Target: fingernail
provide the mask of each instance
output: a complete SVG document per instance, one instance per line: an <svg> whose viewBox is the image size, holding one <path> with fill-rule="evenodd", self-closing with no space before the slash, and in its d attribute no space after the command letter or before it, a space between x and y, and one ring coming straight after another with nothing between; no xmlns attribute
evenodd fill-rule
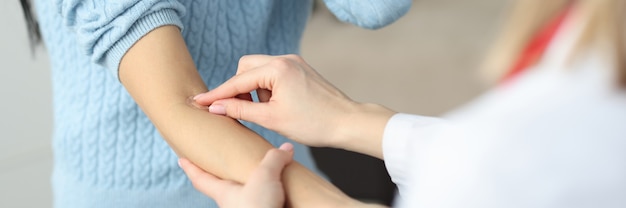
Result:
<svg viewBox="0 0 626 208"><path fill-rule="evenodd" d="M196 100L204 96L205 93L200 93L202 94L199 94L193 97L193 100Z"/></svg>
<svg viewBox="0 0 626 208"><path fill-rule="evenodd" d="M209 106L209 112L220 115L226 115L226 110L224 106L222 105L221 105L215 104L217 105L213 105Z"/></svg>
<svg viewBox="0 0 626 208"><path fill-rule="evenodd" d="M278 148L281 150L289 152L292 152L294 147L293 146L291 143L284 143Z"/></svg>
<svg viewBox="0 0 626 208"><path fill-rule="evenodd" d="M178 159L177 163L178 161L178 165L181 169L182 168L181 161L181 159Z"/></svg>

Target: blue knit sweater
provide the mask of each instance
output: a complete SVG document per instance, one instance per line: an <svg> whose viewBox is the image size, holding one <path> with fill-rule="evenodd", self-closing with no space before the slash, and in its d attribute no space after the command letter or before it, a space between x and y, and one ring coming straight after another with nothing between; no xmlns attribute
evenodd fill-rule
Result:
<svg viewBox="0 0 626 208"><path fill-rule="evenodd" d="M176 164L177 158L145 115L118 81L117 74L118 66L123 55L136 41L151 30L164 25L175 25L183 29L183 35L200 74L209 88L214 88L234 74L239 57L246 54L279 54L298 53L300 39L312 5L312 0L118 0L36 0L36 5L44 40L51 60L54 101L54 133L53 138L54 158L53 185L55 207L63 208L134 207L217 207L210 199L195 191ZM393 22L407 11L412 0L326 0L326 4L339 19L367 28L378 28ZM255 125L245 124L276 146L288 140L284 137ZM296 144L296 159L309 168L315 169L307 148Z"/></svg>

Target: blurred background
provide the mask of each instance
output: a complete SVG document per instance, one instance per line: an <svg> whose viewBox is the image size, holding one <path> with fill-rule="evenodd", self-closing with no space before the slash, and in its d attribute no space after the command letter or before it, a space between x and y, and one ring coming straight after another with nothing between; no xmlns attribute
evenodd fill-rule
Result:
<svg viewBox="0 0 626 208"><path fill-rule="evenodd" d="M467 101L485 90L487 86L481 83L477 71L484 54L496 32L506 7L511 0L416 0L410 12L396 23L377 31L370 31L339 22L326 9L323 4L318 3L305 33L302 45L302 54L306 60L330 81L352 98L359 101L380 103L398 111L431 116L439 115ZM0 207L51 207L52 199L49 180L52 164L50 141L52 126L50 75L47 56L42 46L31 53L21 9L18 1L0 1L0 27L4 28L0 36L0 122ZM381 161L354 153L325 148L315 148L314 153L319 167L328 174L332 182L350 195L363 200L389 203L393 196L394 186L389 180Z"/></svg>

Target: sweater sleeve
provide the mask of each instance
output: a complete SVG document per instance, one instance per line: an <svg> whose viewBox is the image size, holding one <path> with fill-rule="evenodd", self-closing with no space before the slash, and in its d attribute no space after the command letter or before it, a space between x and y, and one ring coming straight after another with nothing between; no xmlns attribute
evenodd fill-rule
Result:
<svg viewBox="0 0 626 208"><path fill-rule="evenodd" d="M108 69L117 77L119 65L122 57L129 49L132 45L149 32L156 28L167 25L174 25L182 29L183 27L180 18L185 13L185 7L175 0L117 0L113 1L103 0L54 0L57 10L63 19L64 25L71 29L76 35L78 45L84 53L89 56L92 62L103 66Z"/></svg>
<svg viewBox="0 0 626 208"><path fill-rule="evenodd" d="M413 153L421 148L420 146L428 143L439 132L449 124L446 121L438 118L428 117L398 113L391 118L385 127L382 144L383 148L383 156L386 168L392 180L397 185L401 198L403 193L407 193L408 185L410 184L411 176L410 170L412 169L412 165L416 158L413 158Z"/></svg>
<svg viewBox="0 0 626 208"><path fill-rule="evenodd" d="M412 0L323 0L329 9L339 20L353 24L363 28L372 29L379 29L394 22L408 12L412 3Z"/></svg>

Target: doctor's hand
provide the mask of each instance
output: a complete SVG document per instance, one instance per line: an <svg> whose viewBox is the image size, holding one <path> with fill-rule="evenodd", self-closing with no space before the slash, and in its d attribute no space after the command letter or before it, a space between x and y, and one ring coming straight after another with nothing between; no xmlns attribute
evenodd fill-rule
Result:
<svg viewBox="0 0 626 208"><path fill-rule="evenodd" d="M221 208L246 208L250 207L273 208L280 208L284 207L285 199L285 194L281 180L282 170L291 162L293 154L293 147L290 143L285 143L278 149L273 149L269 150L257 168L252 172L245 184L240 184L232 181L220 179L204 171L185 159L180 159L179 164L191 181L195 188L204 194L214 199Z"/></svg>
<svg viewBox="0 0 626 208"><path fill-rule="evenodd" d="M251 55L240 58L237 74L222 85L206 93L198 95L193 98L198 104L208 106L210 112L256 123L301 143L313 146L321 146L341 148L381 157L380 142L386 121L395 113L379 105L356 103L326 80L300 57L296 55L273 56L259 55ZM250 97L249 93L255 90L259 96L260 103L255 103L241 97Z"/></svg>

